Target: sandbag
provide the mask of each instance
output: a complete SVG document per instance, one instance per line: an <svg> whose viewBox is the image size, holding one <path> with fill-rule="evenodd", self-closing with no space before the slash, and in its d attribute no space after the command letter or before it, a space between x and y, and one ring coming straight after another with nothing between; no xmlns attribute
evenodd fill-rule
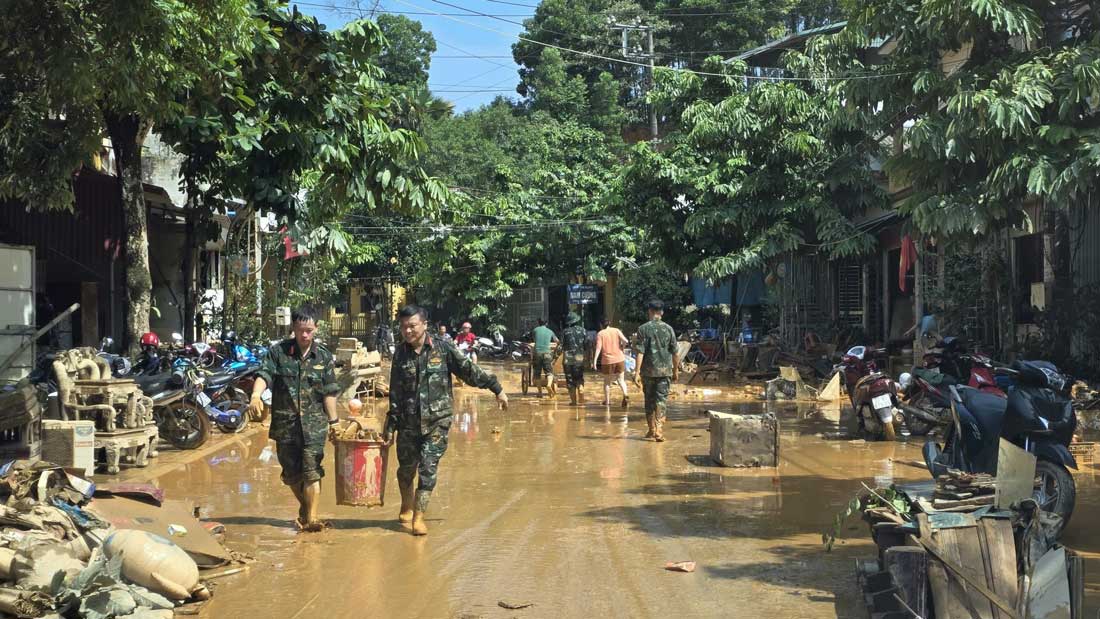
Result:
<svg viewBox="0 0 1100 619"><path fill-rule="evenodd" d="M152 533L131 529L120 529L111 534L105 541L104 550L109 558L122 557L122 575L129 581L176 600L188 599L199 586L199 571L196 563L186 552L169 539Z"/></svg>

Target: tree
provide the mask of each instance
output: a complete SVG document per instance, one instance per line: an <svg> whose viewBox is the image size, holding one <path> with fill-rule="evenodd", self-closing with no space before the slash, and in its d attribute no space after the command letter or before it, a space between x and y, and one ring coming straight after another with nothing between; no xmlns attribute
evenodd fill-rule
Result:
<svg viewBox="0 0 1100 619"><path fill-rule="evenodd" d="M174 98L215 78L226 60L248 53L250 20L246 0L209 0L187 3L62 0L14 0L0 30L0 153L0 196L14 198L39 208L72 208L71 176L101 148L102 137L109 137L116 156L125 231L127 319L126 342L135 351L141 334L148 330L151 295L146 214L141 172L141 148L151 127L173 119L179 110Z"/></svg>
<svg viewBox="0 0 1100 619"><path fill-rule="evenodd" d="M421 23L404 16L387 13L381 13L377 19L377 25L386 42L375 56L374 63L384 71L386 83L407 86L426 86L432 57L437 48L435 39L431 32L423 30Z"/></svg>
<svg viewBox="0 0 1100 619"><path fill-rule="evenodd" d="M164 127L165 138L184 156L183 172L193 201L188 206L201 222L226 207L225 198L244 200L248 212L275 213L298 245L310 250L311 257L300 262L327 262L334 273L344 266L334 255L356 249L338 222L350 212L369 213L377 210L422 214L436 207L446 188L426 176L416 163L425 146L412 130L387 123L400 107L390 96L379 69L373 63L383 42L381 32L371 21L352 21L336 32L328 32L316 19L271 3L256 5L252 58L206 91L196 90L181 102L182 111L177 122ZM354 266L362 257L361 252L351 251L346 262Z"/></svg>
<svg viewBox="0 0 1100 619"><path fill-rule="evenodd" d="M1038 228L1046 227L1054 235L1054 304L1060 317L1047 332L1052 356L1061 363L1069 356L1073 330L1077 321L1073 287L1069 211L1076 208L1096 209L1091 200L1100 163L1100 119L1094 104L1100 94L1100 21L1093 5L1076 1L1038 2L1015 0L995 3L973 0L952 3L874 0L856 14L842 33L819 42L820 56L833 64L834 76L853 72L879 74L879 79L850 79L843 90L847 101L868 113L880 139L899 141L885 167L891 178L912 190L897 206L924 233L941 238L969 238L1024 221L1029 204L1042 204L1048 221L1031 222ZM859 64L851 50L885 35L897 44L874 68Z"/></svg>
<svg viewBox="0 0 1100 619"><path fill-rule="evenodd" d="M530 111L499 100L478 110L428 123L424 136L434 147L424 162L427 169L448 181L453 189L442 218L421 231L423 245L427 248L424 264L415 280L437 300L450 299L462 303L468 315L500 323L500 312L514 289L580 275L599 280L628 260L635 251L634 235L624 222L603 212L601 199L618 168L617 139L572 120L557 120L544 111Z"/></svg>
<svg viewBox="0 0 1100 619"><path fill-rule="evenodd" d="M514 61L521 66L519 92L526 97L537 96L539 69L545 62L557 62L556 57L543 55L547 46L555 46L577 51L561 51L559 57L565 62L567 78L580 77L591 90L602 79L612 80L620 86L615 98L638 122L644 115L646 72L643 59L623 57L621 31L611 29L612 24L641 23L654 29L656 62L658 66L700 69L708 56L719 55L727 58L790 32L822 25L843 18L837 0L750 0L731 3L724 0L543 0L535 10L535 15L523 23L525 30L513 48ZM628 42L632 48L645 47L636 33Z"/></svg>
<svg viewBox="0 0 1100 619"><path fill-rule="evenodd" d="M787 82L752 83L741 79L666 73L661 76L657 100L671 106L678 101L690 101L681 117L682 130L664 139L668 147L656 148L647 143L636 145L617 190L618 211L627 219L641 226L654 246L653 251L678 269L691 270L711 280L762 267L782 253L810 247L829 257L852 255L870 248L874 240L854 227L852 220L869 208L886 204L869 167L874 150L865 145L861 115L847 109L831 83ZM710 73L723 71L721 60L714 57L708 65ZM743 73L745 68L736 62L726 68L733 76ZM717 91L729 93L719 101L705 95Z"/></svg>

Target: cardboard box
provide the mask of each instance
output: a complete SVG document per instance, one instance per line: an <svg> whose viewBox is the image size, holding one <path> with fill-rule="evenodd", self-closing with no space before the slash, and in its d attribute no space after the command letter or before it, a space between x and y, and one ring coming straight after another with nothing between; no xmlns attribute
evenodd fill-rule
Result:
<svg viewBox="0 0 1100 619"><path fill-rule="evenodd" d="M91 476L95 470L95 423L90 420L71 421L51 420L42 420L42 445L41 454L43 460L67 468L82 470L85 476Z"/></svg>

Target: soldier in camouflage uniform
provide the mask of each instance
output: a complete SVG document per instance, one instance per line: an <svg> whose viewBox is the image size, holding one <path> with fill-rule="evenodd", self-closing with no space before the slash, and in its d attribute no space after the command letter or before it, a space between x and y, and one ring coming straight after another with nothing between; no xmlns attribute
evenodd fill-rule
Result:
<svg viewBox="0 0 1100 619"><path fill-rule="evenodd" d="M339 389L334 372L334 360L332 354L314 339L316 320L311 310L299 309L292 316L294 337L272 347L258 371L248 412L259 414L263 406L261 395L269 386L272 392L272 411L269 435L276 443L278 459L282 468L282 481L291 488L300 505L297 523L301 531L319 531L326 526L317 519L317 505L320 492L320 482L324 474L322 463L326 438L331 427L337 423L336 398Z"/></svg>
<svg viewBox="0 0 1100 619"><path fill-rule="evenodd" d="M574 406L585 403L583 390L587 340L587 333L581 322L581 318L575 313L570 312L566 320L567 328L562 332L560 352L563 356L563 366L571 403Z"/></svg>
<svg viewBox="0 0 1100 619"><path fill-rule="evenodd" d="M640 327L638 332L639 344L639 355L634 381L637 386L640 377L645 401L645 408L649 430L645 436L659 442L664 442L663 427L666 416L667 400L671 384L678 379L679 367L676 336L671 326L661 320L663 313L663 302L654 299L647 305L649 321Z"/></svg>
<svg viewBox="0 0 1100 619"><path fill-rule="evenodd" d="M399 522L412 528L413 535L425 535L427 531L424 517L431 493L436 486L438 462L448 447L448 434L452 421L452 374L470 386L492 390L502 407L507 407L507 399L498 380L463 355L452 343L428 336L427 331L426 312L418 306L407 306L399 314L403 343L398 347L392 364L390 382L390 407L385 428L387 442L392 442L395 432L399 465L397 476L402 499ZM414 495L413 480L418 473L419 482Z"/></svg>

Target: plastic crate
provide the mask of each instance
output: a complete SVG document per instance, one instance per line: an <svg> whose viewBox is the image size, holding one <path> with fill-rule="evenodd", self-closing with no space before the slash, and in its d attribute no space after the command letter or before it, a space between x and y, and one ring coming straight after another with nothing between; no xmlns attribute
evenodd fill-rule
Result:
<svg viewBox="0 0 1100 619"><path fill-rule="evenodd" d="M1097 443L1093 442L1078 442L1069 444L1069 451L1074 457L1080 470L1085 467L1090 467L1094 465L1095 459L1095 455Z"/></svg>

